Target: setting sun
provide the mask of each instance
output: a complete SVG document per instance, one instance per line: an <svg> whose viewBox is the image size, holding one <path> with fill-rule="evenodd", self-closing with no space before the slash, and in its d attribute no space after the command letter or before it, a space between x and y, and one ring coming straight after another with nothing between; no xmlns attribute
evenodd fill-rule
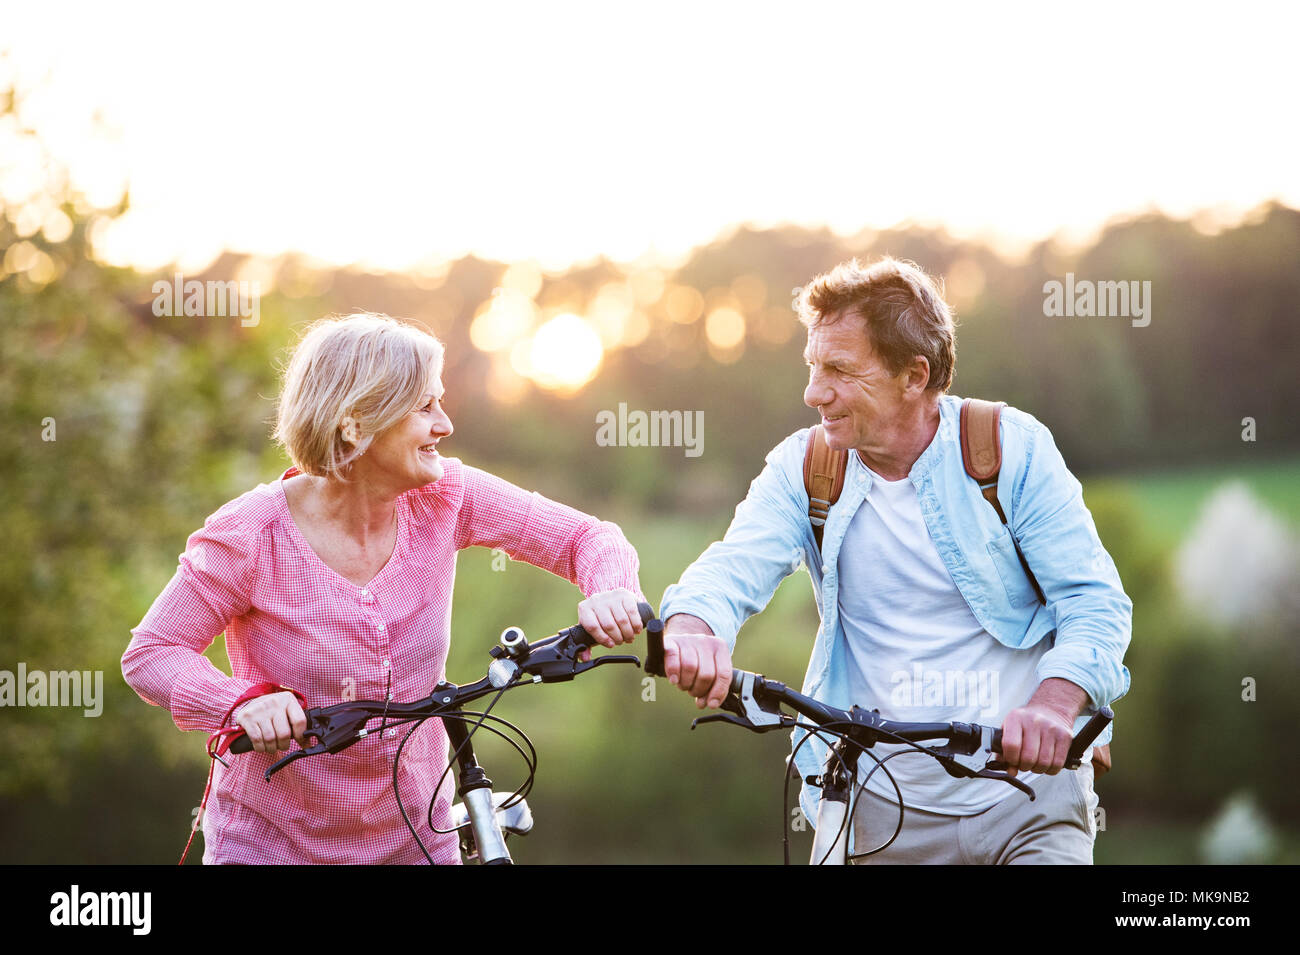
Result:
<svg viewBox="0 0 1300 955"><path fill-rule="evenodd" d="M588 321L575 314L563 313L549 320L538 329L521 358L523 366L515 368L543 389L558 391L572 391L580 388L594 377L603 359L603 349L600 336Z"/></svg>

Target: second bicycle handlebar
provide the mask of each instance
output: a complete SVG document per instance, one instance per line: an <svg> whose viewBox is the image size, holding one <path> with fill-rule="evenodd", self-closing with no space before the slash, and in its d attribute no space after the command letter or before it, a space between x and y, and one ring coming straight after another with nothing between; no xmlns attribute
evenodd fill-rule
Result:
<svg viewBox="0 0 1300 955"><path fill-rule="evenodd" d="M856 706L849 710L832 707L792 690L784 684L744 670L734 669L732 675L730 696L723 706L737 714L754 728L765 726L776 728L773 721L763 717L781 717L764 706L765 702L783 703L820 726L836 726L853 727L872 742L908 741L947 739L956 747L974 753L982 743L993 753L1002 752L1002 729L958 722L921 723L893 721ZM1103 705L1073 739L1065 761L1065 768L1074 769L1080 765L1083 754L1112 720L1114 713ZM753 718L761 713L760 722Z"/></svg>
<svg viewBox="0 0 1300 955"><path fill-rule="evenodd" d="M793 690L782 683L745 670L733 669L729 695L722 707L742 718L736 721L726 716L704 717L702 721L719 719L749 724L749 728L761 731L791 724L781 722L782 716L763 707L760 695L784 704L821 726L833 724L858 727L875 741L945 739L960 748L968 748L972 755L987 736L987 747L991 752L1000 753L1002 749L1002 729L963 723L907 723L883 719L873 712L856 707L851 710L844 710L826 705ZM1083 754L1112 720L1114 713L1103 705L1073 739L1064 767L1073 769L1079 767ZM663 626L656 619L648 628L646 673L664 677Z"/></svg>

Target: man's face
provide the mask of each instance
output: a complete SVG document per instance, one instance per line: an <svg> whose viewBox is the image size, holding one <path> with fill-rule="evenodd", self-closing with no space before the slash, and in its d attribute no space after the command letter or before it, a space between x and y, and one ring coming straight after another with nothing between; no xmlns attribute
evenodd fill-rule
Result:
<svg viewBox="0 0 1300 955"><path fill-rule="evenodd" d="M871 346L864 319L854 313L842 313L835 320L809 329L804 357L809 367L810 377L804 396L805 403L820 412L827 442L833 450L863 449L878 445L892 433L901 416L907 374L892 375Z"/></svg>

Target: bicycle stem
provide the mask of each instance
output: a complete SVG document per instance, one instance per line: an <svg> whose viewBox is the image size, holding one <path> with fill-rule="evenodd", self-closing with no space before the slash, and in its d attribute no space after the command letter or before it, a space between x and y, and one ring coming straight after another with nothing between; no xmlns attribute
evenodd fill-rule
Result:
<svg viewBox="0 0 1300 955"><path fill-rule="evenodd" d="M481 865L512 865L513 861L509 853L497 816L492 789L492 782L477 762L463 715L458 718L445 718L444 723L450 744L457 755L459 770L457 795L463 800L470 819L473 841ZM444 716L449 717L459 716L461 710L459 706Z"/></svg>

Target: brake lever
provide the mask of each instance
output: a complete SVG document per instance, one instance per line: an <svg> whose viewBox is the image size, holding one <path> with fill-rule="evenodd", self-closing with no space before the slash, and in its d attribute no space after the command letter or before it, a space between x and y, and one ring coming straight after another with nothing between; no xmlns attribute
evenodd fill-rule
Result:
<svg viewBox="0 0 1300 955"><path fill-rule="evenodd" d="M781 723L758 726L746 719L727 713L716 713L697 718L692 721L691 727L692 731L699 725L712 722L725 722L733 724L756 733L764 733L776 730L784 729L794 724L793 719L786 723Z"/></svg>
<svg viewBox="0 0 1300 955"><path fill-rule="evenodd" d="M980 778L1004 781L1025 793L1032 802L1036 799L1036 794L1027 784L1015 777L1010 776L1005 773L994 771L987 767L974 774L974 778Z"/></svg>
<svg viewBox="0 0 1300 955"><path fill-rule="evenodd" d="M283 757L265 771L264 778L269 782L272 776L277 772L299 758L328 752L327 748L320 742L308 748L296 750Z"/></svg>
<svg viewBox="0 0 1300 955"><path fill-rule="evenodd" d="M636 655L618 654L595 656L585 662L578 660L578 653L587 648L576 643L566 641L564 646L546 647L539 651L531 653L521 668L522 673L535 680L545 683L565 682L598 666L608 663L630 663L640 667L642 662Z"/></svg>
<svg viewBox="0 0 1300 955"><path fill-rule="evenodd" d="M641 659L634 655L623 654L594 657L585 662L578 659L583 652L594 649L592 639L580 624L561 631L542 645L526 649L520 669L535 681L546 683L564 682L605 663L631 663L641 668ZM662 675L662 626L649 603L639 602L638 611L649 638L649 652L646 663L647 672ZM656 671L656 649L659 653ZM498 655L494 648L493 657Z"/></svg>
<svg viewBox="0 0 1300 955"><path fill-rule="evenodd" d="M777 704L766 706L755 697L754 690L756 675L747 671L737 671L742 674L739 687L730 690L721 702L721 709L728 712L699 717L692 721L691 730L700 724L711 722L727 722L758 733L794 727L799 722L796 718L782 712Z"/></svg>
<svg viewBox="0 0 1300 955"><path fill-rule="evenodd" d="M572 676L579 675L604 664L621 663L629 663L641 668L641 661L637 656L624 654L610 654L612 655L593 656L588 662L578 662L574 664ZM543 682L554 682L557 680L547 680L544 677Z"/></svg>
<svg viewBox="0 0 1300 955"><path fill-rule="evenodd" d="M996 771L990 767L998 765L991 761L978 770L954 758L948 747L940 749L924 749L924 751L935 757L949 775L955 778L975 778L988 779L1006 782L1025 793L1032 802L1036 799L1036 794L1026 783L1005 773ZM962 752L960 747L957 752Z"/></svg>
<svg viewBox="0 0 1300 955"><path fill-rule="evenodd" d="M953 724L964 728L967 732L957 739L950 740L945 746L924 750L936 758L948 774L956 778L976 778L991 779L1006 782L1021 790L1033 801L1036 797L1034 791L1022 781L1001 771L1009 767L997 760L994 747L996 740L1000 739L1000 732L991 727L966 724ZM982 765L977 765L980 758L986 759Z"/></svg>
<svg viewBox="0 0 1300 955"><path fill-rule="evenodd" d="M304 738L313 737L318 741L309 747L300 747L280 759L265 771L264 777L268 782L274 774L299 758L327 753L335 753L349 747L367 736L366 724L372 719L382 716L382 712L372 712L373 708L359 708L353 702L333 705L306 711L307 725L303 733Z"/></svg>
<svg viewBox="0 0 1300 955"><path fill-rule="evenodd" d="M746 720L754 727L777 728L794 725L794 719L781 712L777 704L771 710L755 698L754 687L756 675L748 671L741 671L742 675L739 688L731 691L723 701L722 708L737 714Z"/></svg>

